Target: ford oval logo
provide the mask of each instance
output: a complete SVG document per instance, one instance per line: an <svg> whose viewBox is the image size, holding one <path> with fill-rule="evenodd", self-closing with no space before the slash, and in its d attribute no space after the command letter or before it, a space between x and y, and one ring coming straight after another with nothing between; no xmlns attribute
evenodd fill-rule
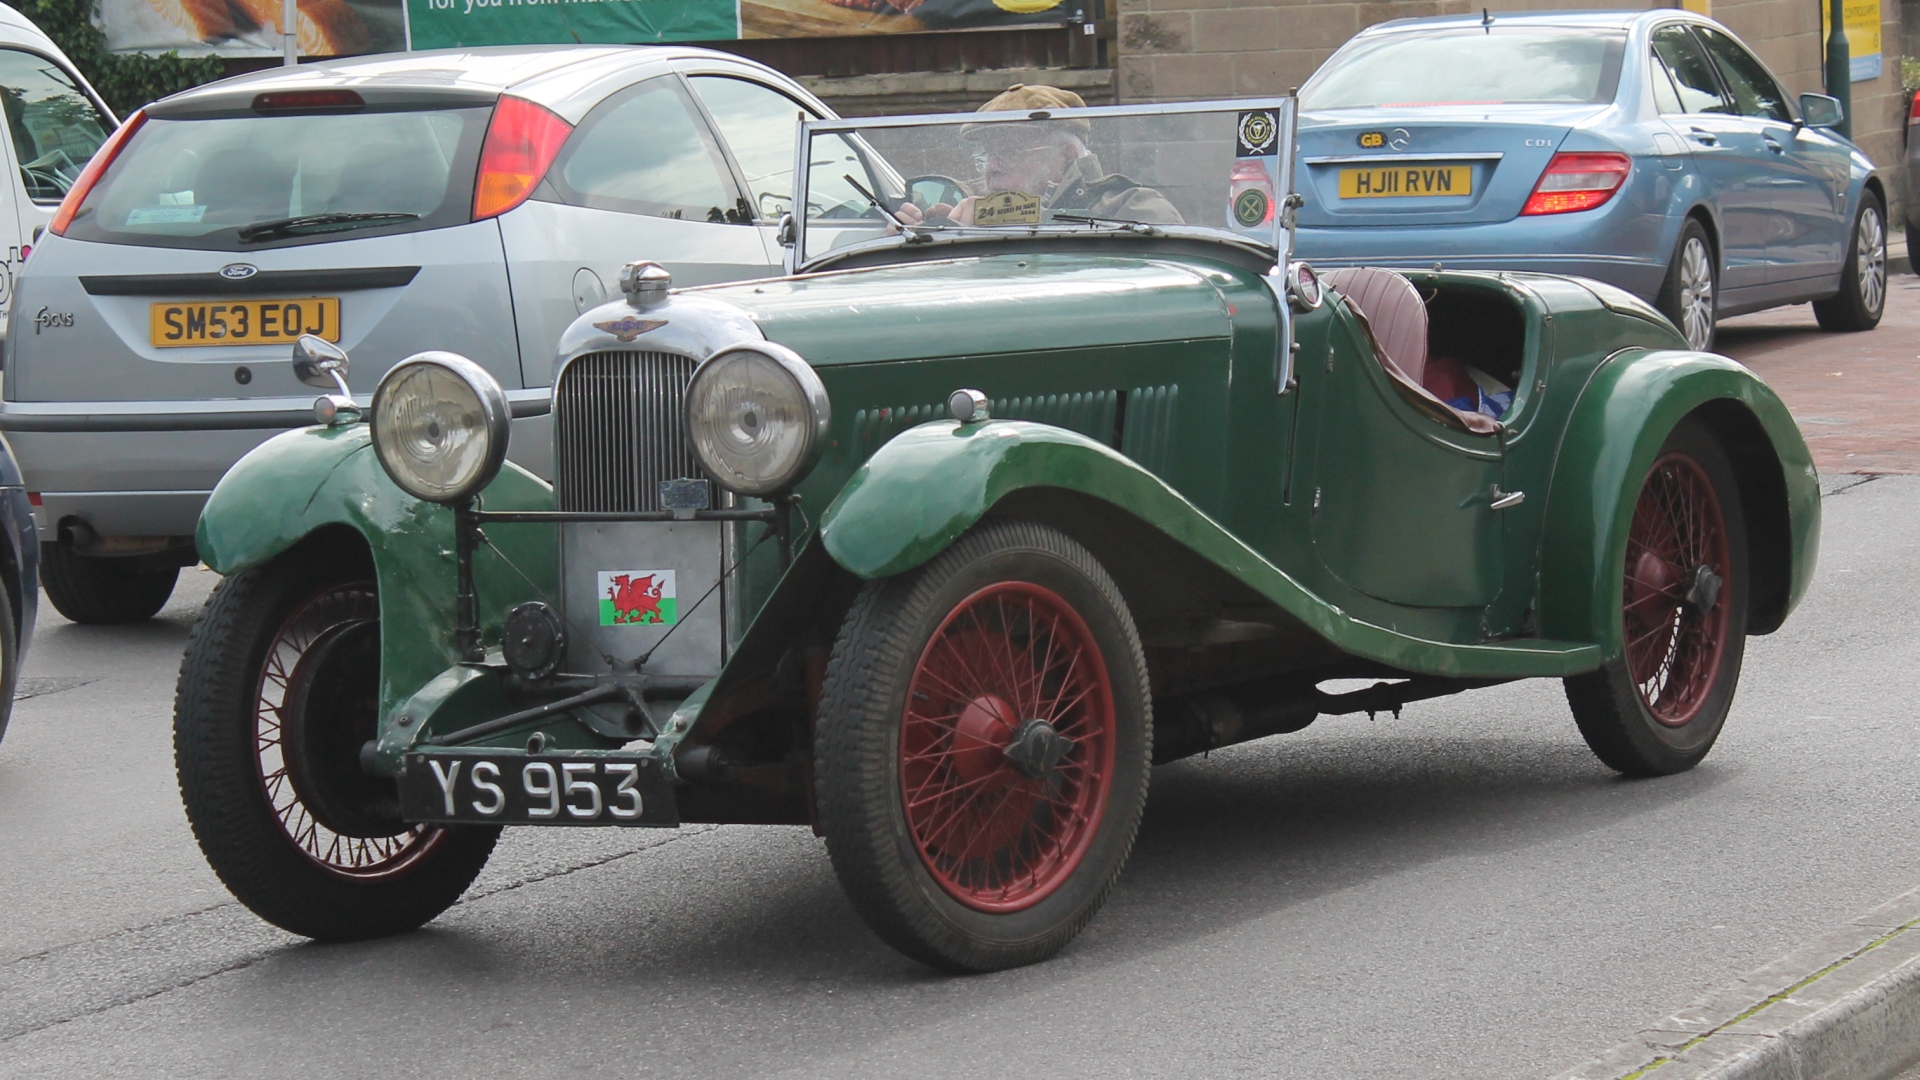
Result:
<svg viewBox="0 0 1920 1080"><path fill-rule="evenodd" d="M232 280L241 280L249 278L258 273L258 268L250 264L236 263L223 266L219 272L220 276Z"/></svg>

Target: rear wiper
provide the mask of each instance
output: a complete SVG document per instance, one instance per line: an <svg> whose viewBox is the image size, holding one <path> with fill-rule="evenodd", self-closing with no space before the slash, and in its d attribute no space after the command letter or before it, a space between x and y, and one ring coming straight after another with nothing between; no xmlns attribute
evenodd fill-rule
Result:
<svg viewBox="0 0 1920 1080"><path fill-rule="evenodd" d="M267 220L243 226L237 232L238 239L247 242L297 235L345 230L418 219L421 214L402 212L334 212Z"/></svg>
<svg viewBox="0 0 1920 1080"><path fill-rule="evenodd" d="M1144 235L1153 235L1155 231L1151 225L1142 222L1093 216L1066 212L1054 212L1051 220L1094 225L1104 225L1117 227L1125 231L1135 232Z"/></svg>

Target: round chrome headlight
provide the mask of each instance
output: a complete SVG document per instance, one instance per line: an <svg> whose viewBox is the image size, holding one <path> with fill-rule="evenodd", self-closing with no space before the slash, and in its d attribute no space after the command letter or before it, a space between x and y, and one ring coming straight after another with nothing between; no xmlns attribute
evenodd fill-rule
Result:
<svg viewBox="0 0 1920 1080"><path fill-rule="evenodd" d="M823 385L809 364L790 350L768 341L730 348L714 355L695 371L684 399L688 437L704 468L720 486L745 495L761 496L785 489L806 475L823 448L830 417L829 401Z"/></svg>
<svg viewBox="0 0 1920 1080"><path fill-rule="evenodd" d="M409 494L423 500L449 504L463 502L496 477L505 459L511 423L510 407L499 383L478 364L450 352L431 351L412 355L390 370L380 381L371 403L371 438L380 463L396 484Z"/></svg>

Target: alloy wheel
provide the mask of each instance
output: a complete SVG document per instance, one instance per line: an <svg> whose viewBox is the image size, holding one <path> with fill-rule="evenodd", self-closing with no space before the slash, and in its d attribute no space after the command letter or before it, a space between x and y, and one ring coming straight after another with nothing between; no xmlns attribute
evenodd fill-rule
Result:
<svg viewBox="0 0 1920 1080"><path fill-rule="evenodd" d="M1680 266L1680 306L1683 324L1681 328L1690 348L1705 349L1712 339L1715 315L1714 276L1711 252L1704 240L1694 236L1687 239L1681 251Z"/></svg>
<svg viewBox="0 0 1920 1080"><path fill-rule="evenodd" d="M1868 204L1860 214L1856 240L1858 278L1861 304L1869 312L1876 313L1880 311L1885 299L1886 279L1886 232L1878 207Z"/></svg>

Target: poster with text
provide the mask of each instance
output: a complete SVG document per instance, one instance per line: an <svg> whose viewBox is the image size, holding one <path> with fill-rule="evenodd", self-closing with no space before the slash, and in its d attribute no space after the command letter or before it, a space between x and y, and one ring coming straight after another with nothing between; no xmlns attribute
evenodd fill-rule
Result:
<svg viewBox="0 0 1920 1080"><path fill-rule="evenodd" d="M283 54L284 0L99 0L98 15L108 49L118 52L162 53L175 51L184 56L265 57ZM297 45L302 56L317 57L396 51L406 49L405 15L400 0L297 0Z"/></svg>
<svg viewBox="0 0 1920 1080"><path fill-rule="evenodd" d="M796 38L922 32L931 30L1057 24L1077 20L1084 0L406 0L411 48L420 49L506 44L563 43L647 43L728 40L740 38Z"/></svg>
<svg viewBox="0 0 1920 1080"><path fill-rule="evenodd" d="M1851 81L1858 82L1880 78L1882 71L1882 14L1880 0L1845 0L1843 21L1851 60ZM1821 0L1821 49L1824 56L1826 41L1831 29L1830 3Z"/></svg>

